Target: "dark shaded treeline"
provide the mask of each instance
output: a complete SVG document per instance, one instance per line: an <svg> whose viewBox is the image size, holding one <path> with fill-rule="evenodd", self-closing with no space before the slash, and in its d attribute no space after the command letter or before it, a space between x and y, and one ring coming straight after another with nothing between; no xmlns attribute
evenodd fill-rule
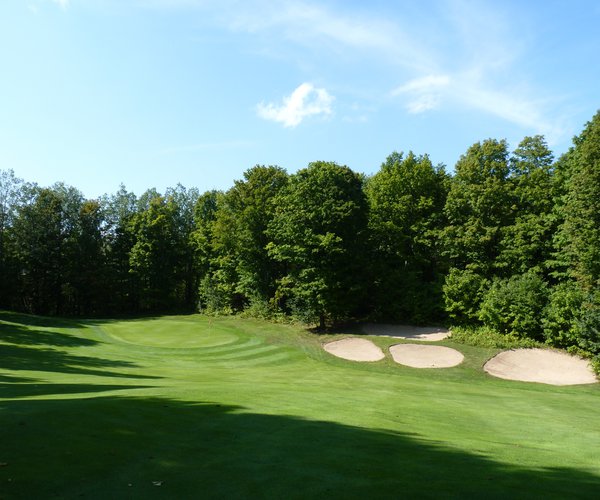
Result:
<svg viewBox="0 0 600 500"><path fill-rule="evenodd" d="M534 338L562 346L573 346L600 353L600 111L586 126L567 153L555 161L542 136L526 137L512 153L506 142L489 139L473 145L457 162L453 176L423 155L392 153L374 176L367 178L332 162L316 162L292 175L277 166L251 167L227 192L200 192L179 185L161 194L152 188L138 198L123 187L115 194L88 201L77 189L60 184L47 188L19 181L11 171L0 171L0 308L54 315L110 315L146 312L202 311L245 312L261 316L290 315L323 325L360 317L417 322L449 320L455 323L483 323L503 333Z"/></svg>

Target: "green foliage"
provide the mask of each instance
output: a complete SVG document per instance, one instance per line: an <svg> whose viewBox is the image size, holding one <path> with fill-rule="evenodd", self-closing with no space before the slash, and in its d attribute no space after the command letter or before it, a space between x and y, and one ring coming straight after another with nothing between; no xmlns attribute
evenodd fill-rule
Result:
<svg viewBox="0 0 600 500"><path fill-rule="evenodd" d="M511 224L501 228L501 238L499 244L499 253L493 265L500 275L507 277L516 274L524 273L533 270L540 273L545 271L545 264L551 253L552 234L556 231L556 219L552 213L554 199L554 188L552 167L553 157L542 136L525 137L510 159L510 175L508 180L511 191L512 209L515 215L514 220Z"/></svg>
<svg viewBox="0 0 600 500"><path fill-rule="evenodd" d="M18 268L13 249L14 240L13 227L22 186L22 180L17 178L12 170L0 170L0 277L0 304L11 305L15 306L14 299L15 291L18 285Z"/></svg>
<svg viewBox="0 0 600 500"><path fill-rule="evenodd" d="M565 347L576 345L579 332L577 325L577 320L586 295L576 283L572 282L563 282L552 288L547 305L544 310L542 323L543 329L543 334L547 343L560 347Z"/></svg>
<svg viewBox="0 0 600 500"><path fill-rule="evenodd" d="M388 157L378 173L368 180L365 190L369 203L369 220L370 272L373 285L371 300L375 315L385 318L417 322L429 320L441 314L441 293L440 278L444 270L438 242L439 232L443 224L442 210L446 199L447 176L442 167L434 167L427 156L415 156L411 151L405 159L402 154L394 153Z"/></svg>
<svg viewBox="0 0 600 500"><path fill-rule="evenodd" d="M194 254L195 267L201 280L209 273L211 267L211 263L214 257L214 252L212 243L213 237L213 227L222 193L214 190L205 193L198 197L194 210L194 228L190 235L190 245Z"/></svg>
<svg viewBox="0 0 600 500"><path fill-rule="evenodd" d="M590 297L582 304L580 317L577 322L578 338L578 343L581 348L600 357L600 292L596 292L595 296Z"/></svg>
<svg viewBox="0 0 600 500"><path fill-rule="evenodd" d="M347 167L325 162L315 162L291 176L290 181L277 198L275 215L269 226L268 234L272 241L267 246L270 257L282 264L287 273L279 280L278 299L284 307L292 306L297 313L324 326L326 318L336 320L347 317L357 309L362 297L364 269L364 240L367 227L367 205L362 186L362 178Z"/></svg>
<svg viewBox="0 0 600 500"><path fill-rule="evenodd" d="M0 171L0 306L50 314L89 315L159 311L201 310L275 317L282 314L321 324L366 316L421 324L448 316L456 323L476 325L482 322L508 335L544 338L549 344L598 353L598 307L600 291L600 111L586 126L569 151L555 162L543 136L526 137L510 155L506 141L489 139L472 145L456 164L455 174L449 177L441 166L434 167L426 155L392 153L370 179L334 163L316 162L290 176L280 167L256 165L227 191L203 193L178 185L162 194L152 188L138 198L122 186L116 194L91 201L74 188L60 184L47 188L21 182L11 171Z"/></svg>
<svg viewBox="0 0 600 500"><path fill-rule="evenodd" d="M236 181L233 187L226 193L216 214L213 233L213 245L219 254L226 257L233 267L232 276L235 276L235 290L244 305L249 303L251 299L257 296L266 301L275 293L277 279L281 277L281 267L268 253L266 249L269 241L266 231L275 213L275 199L288 182L287 173L279 167L258 165L244 172L244 180Z"/></svg>
<svg viewBox="0 0 600 500"><path fill-rule="evenodd" d="M585 289L590 291L600 285L600 110L587 125L581 135L574 138L574 146L565 156L560 163L564 194L557 208L558 215L563 222L556 236L556 260L568 269L568 274L580 282Z"/></svg>
<svg viewBox="0 0 600 500"><path fill-rule="evenodd" d="M452 341L463 344L486 348L505 349L530 348L543 346L543 344L532 339L503 334L492 328L485 326L462 325L464 326L453 326L451 330L452 332L451 337Z"/></svg>
<svg viewBox="0 0 600 500"><path fill-rule="evenodd" d="M106 284L104 302L105 310L112 313L119 312L131 312L138 310L138 288L134 275L130 272L130 253L135 241L135 236L132 231L131 221L137 210L137 197L132 193L127 191L125 186L121 185L118 191L113 195L102 200L103 214L104 218L101 224L104 250L106 257Z"/></svg>
<svg viewBox="0 0 600 500"><path fill-rule="evenodd" d="M66 220L62 197L56 190L33 188L33 201L19 207L14 224L15 246L14 250L20 270L19 294L26 310L37 313L50 314L58 314L63 313L64 284L63 267L67 264L65 250L71 224Z"/></svg>
<svg viewBox="0 0 600 500"><path fill-rule="evenodd" d="M499 252L498 244L500 240L502 228L511 224L514 218L512 206L512 187L508 179L509 169L507 145L506 141L487 140L482 143L475 143L457 163L444 209L444 213L447 219L447 224L442 234L445 255L450 261L451 266L460 269L469 268L478 273L489 276L493 263Z"/></svg>
<svg viewBox="0 0 600 500"><path fill-rule="evenodd" d="M147 192L143 197L148 198L144 203L145 207L134 215L131 221L131 231L135 238L135 243L131 249L130 256L130 271L135 277L140 289L140 298L139 307L144 311L165 309L169 306L173 284L176 252L175 227L173 216L173 205L156 193Z"/></svg>
<svg viewBox="0 0 600 500"><path fill-rule="evenodd" d="M600 376L600 355L595 355L590 361L591 366L594 371L599 378Z"/></svg>
<svg viewBox="0 0 600 500"><path fill-rule="evenodd" d="M468 323L478 319L479 306L489 285L489 280L483 276L469 269L463 270L455 268L451 268L446 276L445 282L443 288L445 308L449 316L454 322L461 323Z"/></svg>
<svg viewBox="0 0 600 500"><path fill-rule="evenodd" d="M206 314L230 314L234 311L231 308L231 291L226 281L219 280L219 274L214 275L208 274L200 281L198 295L199 302L198 311Z"/></svg>
<svg viewBox="0 0 600 500"><path fill-rule="evenodd" d="M192 239L195 246L199 271L203 281L200 287L200 308L240 311L256 302L268 302L274 295L281 272L280 265L267 252L266 248L269 241L266 231L275 211L275 197L287 183L288 175L279 167L258 165L244 172L244 180L236 181L234 186L225 193L208 192L201 197L196 210L196 227Z"/></svg>
<svg viewBox="0 0 600 500"><path fill-rule="evenodd" d="M541 318L547 299L547 285L537 274L530 272L523 275L517 275L507 279L497 279L493 281L491 286L484 296L479 313L479 317L485 325L504 334L509 334L517 337L539 339L542 335L542 327Z"/></svg>

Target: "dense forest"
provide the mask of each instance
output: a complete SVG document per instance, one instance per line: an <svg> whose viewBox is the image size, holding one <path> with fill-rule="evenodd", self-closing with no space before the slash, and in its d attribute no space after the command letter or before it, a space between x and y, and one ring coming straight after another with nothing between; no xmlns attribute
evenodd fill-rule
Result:
<svg viewBox="0 0 600 500"><path fill-rule="evenodd" d="M0 308L50 315L116 315L136 313L194 311L294 317L322 326L363 318L417 323L446 321L454 324L485 325L499 332L600 354L600 112L596 113L565 155L555 159L542 136L527 137L511 153L506 142L490 139L474 144L459 158L452 175L423 155L392 153L374 175L368 177L332 162L315 162L291 175L277 166L254 166L226 192L190 190L180 185L160 193L152 188L138 197L122 187L116 194L88 200L76 189L60 183L48 188L19 180L11 170L0 170Z"/></svg>

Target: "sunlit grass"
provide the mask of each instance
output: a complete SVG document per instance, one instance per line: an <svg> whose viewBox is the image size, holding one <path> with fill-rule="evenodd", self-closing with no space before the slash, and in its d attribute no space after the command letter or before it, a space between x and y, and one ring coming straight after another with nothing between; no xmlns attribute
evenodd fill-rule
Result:
<svg viewBox="0 0 600 500"><path fill-rule="evenodd" d="M386 353L386 359L375 363L356 363L335 358L321 350L321 343L346 334L318 336L299 327L238 318L211 318L196 315L133 320L69 321L0 313L0 464L0 498L58 498L339 497L572 497L593 497L600 487L600 385L558 387L493 379L480 368L499 349L461 345L449 340L439 343L462 351L466 362L452 369L420 370L399 366L392 361L387 348L399 340L381 337L372 338Z"/></svg>

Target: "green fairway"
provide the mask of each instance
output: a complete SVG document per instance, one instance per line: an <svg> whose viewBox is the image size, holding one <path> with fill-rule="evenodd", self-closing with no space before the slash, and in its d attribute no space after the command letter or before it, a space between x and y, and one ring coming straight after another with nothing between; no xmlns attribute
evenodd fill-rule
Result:
<svg viewBox="0 0 600 500"><path fill-rule="evenodd" d="M386 359L375 363L358 363L335 358L322 350L321 344L345 334L318 336L299 327L231 317L211 318L197 315L126 320L61 320L0 312L0 499L25 498L305 498L309 497L372 498L428 497L433 498L597 498L600 487L600 385L559 387L494 379L482 372L482 364L498 350L470 347L447 341L435 343L459 349L465 356L465 362L456 368L433 370L413 369L394 364L387 349L398 339L371 337L386 353Z"/></svg>

